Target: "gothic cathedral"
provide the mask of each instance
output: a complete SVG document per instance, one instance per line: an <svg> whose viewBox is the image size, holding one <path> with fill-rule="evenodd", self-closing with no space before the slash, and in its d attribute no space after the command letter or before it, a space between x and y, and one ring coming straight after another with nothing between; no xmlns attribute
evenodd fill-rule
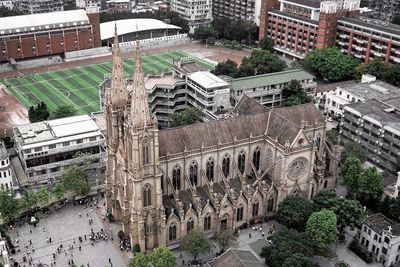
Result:
<svg viewBox="0 0 400 267"><path fill-rule="evenodd" d="M178 247L182 236L192 229L202 230L210 237L221 228L236 228L246 224L259 223L276 212L278 205L286 196L295 194L310 198L320 189L336 187L336 168L338 161L337 147L325 139L326 121L313 104L306 104L293 107L268 109L247 97L243 97L227 119L209 122L198 123L182 127L159 130L156 117L151 115L148 102L138 40L135 55L135 68L131 79L125 80L117 32L115 30L111 84L111 88L106 94L107 144L106 204L116 220L122 222L124 234L130 238L132 245L139 244L142 251L152 249L157 246Z"/></svg>

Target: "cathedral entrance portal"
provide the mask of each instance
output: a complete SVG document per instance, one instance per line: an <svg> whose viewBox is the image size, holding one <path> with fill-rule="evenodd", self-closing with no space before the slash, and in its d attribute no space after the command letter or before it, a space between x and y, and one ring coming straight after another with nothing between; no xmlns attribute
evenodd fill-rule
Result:
<svg viewBox="0 0 400 267"><path fill-rule="evenodd" d="M115 200L115 201L112 212L113 216L115 220L121 220L122 218L122 211L120 203L118 200Z"/></svg>
<svg viewBox="0 0 400 267"><path fill-rule="evenodd" d="M228 229L228 225L230 228L230 217L228 213L225 213L221 219L221 229Z"/></svg>

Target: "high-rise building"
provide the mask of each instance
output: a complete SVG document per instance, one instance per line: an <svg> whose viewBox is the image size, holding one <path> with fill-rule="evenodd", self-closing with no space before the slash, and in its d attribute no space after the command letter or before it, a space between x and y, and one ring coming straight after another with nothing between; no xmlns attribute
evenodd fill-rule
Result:
<svg viewBox="0 0 400 267"><path fill-rule="evenodd" d="M17 1L15 6L17 10L26 14L48 13L50 12L63 11L64 9L63 0L21 0Z"/></svg>
<svg viewBox="0 0 400 267"><path fill-rule="evenodd" d="M393 18L400 15L400 1L396 0L378 0L380 1L372 0L362 0L360 4L364 7L367 7L372 10L372 11L367 14L369 17L387 22L392 22Z"/></svg>
<svg viewBox="0 0 400 267"><path fill-rule="evenodd" d="M213 0L213 18L223 18L231 20L243 20L255 22L258 26L260 21L259 14L260 16L261 4L262 0Z"/></svg>
<svg viewBox="0 0 400 267"><path fill-rule="evenodd" d="M207 26L211 24L212 18L212 0L205 0L201 1L195 0L171 0L170 3L171 10L176 12L183 18L188 21L189 27L189 32L193 34L195 29L201 26Z"/></svg>

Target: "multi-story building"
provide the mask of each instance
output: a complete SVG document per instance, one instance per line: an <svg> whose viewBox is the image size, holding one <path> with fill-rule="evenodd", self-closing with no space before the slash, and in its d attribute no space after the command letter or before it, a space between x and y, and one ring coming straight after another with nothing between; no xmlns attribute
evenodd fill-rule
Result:
<svg viewBox="0 0 400 267"><path fill-rule="evenodd" d="M255 22L258 26L260 20L259 18L262 0L213 0L213 9L212 13L214 18L223 18L231 20L245 20Z"/></svg>
<svg viewBox="0 0 400 267"><path fill-rule="evenodd" d="M336 45L342 52L360 59L366 63L373 59L380 59L386 63L400 63L400 25L392 24L378 20L371 19L363 17L357 18L340 18L337 23Z"/></svg>
<svg viewBox="0 0 400 267"><path fill-rule="evenodd" d="M62 176L64 169L73 162L75 156L82 153L91 154L89 157L93 160L92 166L94 170L92 178L102 181L104 174L105 141L104 137L95 122L87 115L76 116L16 126L13 130L16 150L18 157L27 176L30 186L38 186L50 183L58 179Z"/></svg>
<svg viewBox="0 0 400 267"><path fill-rule="evenodd" d="M345 83L336 87L336 89L326 94L325 105L325 112L331 115L337 116L341 117L343 114L343 110L346 105L360 101L364 102L367 100L374 99L382 101L391 98L396 97L400 97L400 88L397 87L382 81L376 80L376 77L369 75L363 75L362 79L360 83Z"/></svg>
<svg viewBox="0 0 400 267"><path fill-rule="evenodd" d="M0 55L0 62L10 61L12 59L17 60L56 55L61 55L67 52L87 49L101 46L100 31L100 25L98 9L89 8L87 12L84 10L76 10L38 14L7 17L0 18Z"/></svg>
<svg viewBox="0 0 400 267"><path fill-rule="evenodd" d="M212 18L212 0L205 0L201 1L195 0L170 0L170 7L171 11L175 11L183 18L188 21L189 29L189 33L194 33L194 30L200 26L207 26L211 24Z"/></svg>
<svg viewBox="0 0 400 267"><path fill-rule="evenodd" d="M109 0L106 2L107 8L107 12L112 14L119 13L127 12L131 12L132 8L132 1L128 0Z"/></svg>
<svg viewBox="0 0 400 267"><path fill-rule="evenodd" d="M64 9L63 0L18 0L15 5L16 9L25 14L29 14L46 13L52 12L63 11Z"/></svg>
<svg viewBox="0 0 400 267"><path fill-rule="evenodd" d="M400 1L396 0L382 0L378 1L374 0L362 0L361 3L362 6L371 9L371 12L369 12L368 16L375 19L379 19L387 22L391 22L395 16L396 16L400 15Z"/></svg>
<svg viewBox="0 0 400 267"><path fill-rule="evenodd" d="M100 9L101 9L101 0L76 0L76 7L81 8L82 8L86 9L88 7L95 6Z"/></svg>
<svg viewBox="0 0 400 267"><path fill-rule="evenodd" d="M392 184L396 182L398 163L400 159L400 97L388 97L384 100L378 100L374 99L345 105L343 109L344 111L342 119L340 132L343 142L353 141L361 145L367 151L367 160L378 168L386 172L383 182L385 186Z"/></svg>
<svg viewBox="0 0 400 267"><path fill-rule="evenodd" d="M0 7L2 7L6 8L10 10L13 10L14 6L14 1L9 0L5 1L1 0L3 1L0 1Z"/></svg>
<svg viewBox="0 0 400 267"><path fill-rule="evenodd" d="M372 252L375 258L385 267L393 266L400 261L400 224L396 222L389 219L382 214L378 213L378 214L371 215L365 218L360 229L359 234L359 241L361 245L368 249L368 251Z"/></svg>
<svg viewBox="0 0 400 267"><path fill-rule="evenodd" d="M11 189L15 187L16 186L15 182L13 178L14 174L7 150L5 146L4 142L0 141L0 185L1 189Z"/></svg>
<svg viewBox="0 0 400 267"><path fill-rule="evenodd" d="M236 105L244 94L255 100L264 106L272 108L281 106L283 100L282 95L283 88L292 80L296 80L299 81L306 93L313 96L315 93L316 85L315 78L312 74L300 69L286 71L280 72L246 77L233 79L228 81L230 84L230 96L232 106Z"/></svg>

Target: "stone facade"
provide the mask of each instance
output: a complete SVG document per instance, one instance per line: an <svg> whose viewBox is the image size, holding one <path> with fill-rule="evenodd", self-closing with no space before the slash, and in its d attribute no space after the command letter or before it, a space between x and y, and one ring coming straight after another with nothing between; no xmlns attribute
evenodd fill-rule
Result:
<svg viewBox="0 0 400 267"><path fill-rule="evenodd" d="M330 172L335 172L337 164L337 148L326 143L325 138L326 126L325 119L312 104L270 110L244 95L227 119L162 130L158 130L157 118L150 115L140 59L139 45L137 46L135 71L132 77L133 91L127 92L121 60L117 34L115 34L113 57L112 83L110 91L106 93L106 107L108 135L107 140L108 154L106 180L106 202L107 208L117 220L123 222L123 230L130 239L132 244L139 244L142 250L150 250L157 246L178 247L183 236L192 229L202 230L209 236L213 236L214 232L222 228L236 228L245 223L257 223L275 212L279 203L287 196L297 194L309 198L323 188L334 188L336 183L335 175L326 175Z"/></svg>

